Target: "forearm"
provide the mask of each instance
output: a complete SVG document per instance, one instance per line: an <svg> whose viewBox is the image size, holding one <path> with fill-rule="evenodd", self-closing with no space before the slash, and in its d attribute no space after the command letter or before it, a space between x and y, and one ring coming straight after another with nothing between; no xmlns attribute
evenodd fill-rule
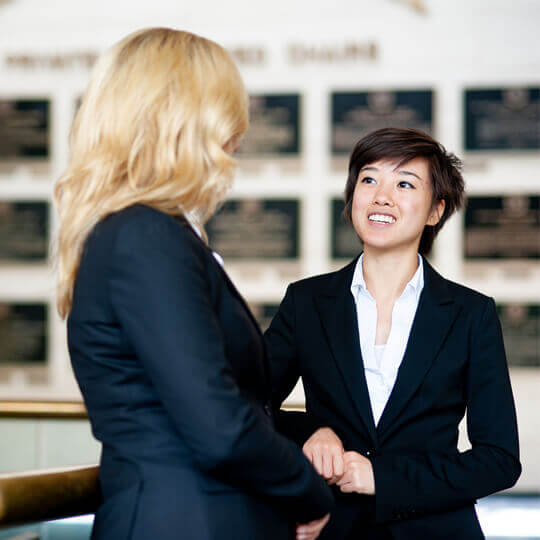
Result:
<svg viewBox="0 0 540 540"><path fill-rule="evenodd" d="M496 447L476 447L466 452L452 456L444 456L432 454L410 456L398 455L381 455L371 459L374 473L376 498L376 521L381 522L412 518L426 514L440 512L473 503L479 498L512 486L522 472L518 457Z"/></svg>

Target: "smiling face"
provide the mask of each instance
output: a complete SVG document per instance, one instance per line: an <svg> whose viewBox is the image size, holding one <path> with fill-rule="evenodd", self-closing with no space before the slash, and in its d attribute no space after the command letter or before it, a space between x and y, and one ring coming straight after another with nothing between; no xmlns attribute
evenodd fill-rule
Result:
<svg viewBox="0 0 540 540"><path fill-rule="evenodd" d="M393 161L382 160L367 164L360 170L354 191L351 211L352 221L355 230L363 242L366 250L372 249L385 251L394 250L417 252L425 225L436 225L444 211L444 201L433 202L433 194L428 161L419 157L399 166Z"/></svg>

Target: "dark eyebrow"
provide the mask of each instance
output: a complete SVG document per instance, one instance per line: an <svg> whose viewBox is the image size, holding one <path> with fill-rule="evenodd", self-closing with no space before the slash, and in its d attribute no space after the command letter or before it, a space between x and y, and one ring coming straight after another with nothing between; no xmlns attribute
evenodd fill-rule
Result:
<svg viewBox="0 0 540 540"><path fill-rule="evenodd" d="M413 176L418 179L418 180L423 181L423 179L415 173L411 171L400 169L396 171L398 172L398 174ZM366 171L376 171L380 170L376 167L371 166L367 166L365 167L364 167L359 171L360 173Z"/></svg>
<svg viewBox="0 0 540 540"><path fill-rule="evenodd" d="M398 174L408 175L416 177L418 180L422 181L422 178L413 172L405 170L397 170Z"/></svg>

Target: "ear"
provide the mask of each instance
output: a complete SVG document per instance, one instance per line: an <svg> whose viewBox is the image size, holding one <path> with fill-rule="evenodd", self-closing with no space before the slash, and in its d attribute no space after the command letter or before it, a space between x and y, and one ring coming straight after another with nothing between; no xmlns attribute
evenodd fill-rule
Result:
<svg viewBox="0 0 540 540"><path fill-rule="evenodd" d="M445 200L442 199L437 201L435 205L434 205L426 223L426 225L433 226L437 225L443 215L445 207Z"/></svg>

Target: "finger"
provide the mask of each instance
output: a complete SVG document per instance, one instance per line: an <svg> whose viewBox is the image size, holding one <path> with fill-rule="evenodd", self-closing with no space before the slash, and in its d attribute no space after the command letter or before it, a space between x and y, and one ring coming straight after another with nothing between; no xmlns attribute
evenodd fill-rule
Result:
<svg viewBox="0 0 540 540"><path fill-rule="evenodd" d="M351 493L355 491L354 486L352 483L348 482L340 486L340 491L344 493Z"/></svg>
<svg viewBox="0 0 540 540"><path fill-rule="evenodd" d="M327 479L331 479L333 475L333 468L332 464L333 462L332 455L327 452L323 452L322 456L323 476Z"/></svg>
<svg viewBox="0 0 540 540"><path fill-rule="evenodd" d="M299 540L312 540L317 537L316 533L306 532L308 531L300 532L297 531L296 535L296 539Z"/></svg>
<svg viewBox="0 0 540 540"><path fill-rule="evenodd" d="M344 464L343 453L340 452L333 455L333 474L337 477L341 477L344 473Z"/></svg>
<svg viewBox="0 0 540 540"><path fill-rule="evenodd" d="M353 451L348 451L343 453L343 460L345 465L356 459L359 454L357 452Z"/></svg>
<svg viewBox="0 0 540 540"><path fill-rule="evenodd" d="M320 529L321 525L320 520L316 520L308 523L297 526L297 534L311 534L318 531Z"/></svg>
<svg viewBox="0 0 540 540"><path fill-rule="evenodd" d="M321 475L324 475L322 457L320 453L321 452L315 451L313 453L312 463L317 472Z"/></svg>
<svg viewBox="0 0 540 540"><path fill-rule="evenodd" d="M336 484L340 487L346 484L351 482L352 480L350 473L346 471L336 482Z"/></svg>

